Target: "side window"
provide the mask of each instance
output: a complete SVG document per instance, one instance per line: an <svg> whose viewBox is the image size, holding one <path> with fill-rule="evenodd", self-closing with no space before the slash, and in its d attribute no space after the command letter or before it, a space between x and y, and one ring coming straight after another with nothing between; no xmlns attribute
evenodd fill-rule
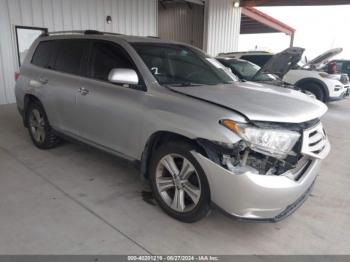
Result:
<svg viewBox="0 0 350 262"><path fill-rule="evenodd" d="M95 42L93 45L91 55L91 61L90 76L93 78L105 81L108 81L108 75L112 69L117 68L135 69L135 68L128 55L125 50L121 47L119 47L115 44L106 42Z"/></svg>
<svg viewBox="0 0 350 262"><path fill-rule="evenodd" d="M343 68L343 63L341 62L336 62L336 70L340 72L342 72Z"/></svg>
<svg viewBox="0 0 350 262"><path fill-rule="evenodd" d="M350 63L346 63L345 66L345 71L348 75L349 74L350 77Z"/></svg>
<svg viewBox="0 0 350 262"><path fill-rule="evenodd" d="M43 41L45 42L40 42L36 49L32 58L32 64L42 67L46 68L48 65L53 52L53 41Z"/></svg>
<svg viewBox="0 0 350 262"><path fill-rule="evenodd" d="M85 48L87 45L87 41L79 39L70 39L68 40L58 40L59 47L54 67L55 70L62 72L76 75L80 75L80 67L81 63L84 53Z"/></svg>

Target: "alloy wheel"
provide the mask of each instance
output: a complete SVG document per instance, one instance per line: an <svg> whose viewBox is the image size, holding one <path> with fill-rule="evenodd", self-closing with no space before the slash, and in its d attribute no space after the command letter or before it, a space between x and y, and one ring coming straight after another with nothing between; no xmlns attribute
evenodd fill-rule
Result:
<svg viewBox="0 0 350 262"><path fill-rule="evenodd" d="M33 137L35 141L39 143L43 143L44 142L46 137L45 126L45 120L42 114L39 110L35 109L33 109L30 115L29 122L30 129Z"/></svg>
<svg viewBox="0 0 350 262"><path fill-rule="evenodd" d="M177 212L184 213L193 210L197 205L201 196L201 185L199 176L195 168L191 162L183 156L176 154L167 154L158 163L156 171L156 181L157 189L162 199L169 207Z"/></svg>

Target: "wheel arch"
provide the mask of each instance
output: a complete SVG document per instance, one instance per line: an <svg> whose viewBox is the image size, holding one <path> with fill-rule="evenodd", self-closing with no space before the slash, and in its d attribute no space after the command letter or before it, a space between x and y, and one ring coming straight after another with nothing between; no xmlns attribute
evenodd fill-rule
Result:
<svg viewBox="0 0 350 262"><path fill-rule="evenodd" d="M205 150L201 144L195 139L192 139L183 135L174 132L168 131L157 131L150 136L147 141L142 153L141 162L141 169L140 167L141 175L142 180L148 180L148 171L150 163L152 156L159 147L165 143L172 141L181 141L195 146L201 154L206 155Z"/></svg>
<svg viewBox="0 0 350 262"><path fill-rule="evenodd" d="M24 102L23 113L24 111L23 118L23 123L25 127L28 127L28 116L27 111L30 104L34 102L40 102L38 103L42 104L39 98L34 95L30 94L26 94L24 97Z"/></svg>
<svg viewBox="0 0 350 262"><path fill-rule="evenodd" d="M302 89L304 88L302 86L308 83L313 83L319 85L322 89L325 95L325 100L328 101L329 99L329 92L328 88L326 84L320 80L316 78L308 77L310 78L304 78L297 81L294 85Z"/></svg>

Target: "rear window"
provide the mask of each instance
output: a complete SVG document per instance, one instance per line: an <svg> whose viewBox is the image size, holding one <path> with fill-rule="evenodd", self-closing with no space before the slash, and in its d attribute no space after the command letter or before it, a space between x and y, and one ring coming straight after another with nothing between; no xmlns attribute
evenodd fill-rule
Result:
<svg viewBox="0 0 350 262"><path fill-rule="evenodd" d="M246 60L251 62L262 67L268 62L273 55L244 55L239 58L245 60Z"/></svg>
<svg viewBox="0 0 350 262"><path fill-rule="evenodd" d="M53 53L54 43L54 41L43 41L45 42L40 42L33 56L32 60L32 64L37 65L37 66L47 68L48 65L51 57Z"/></svg>

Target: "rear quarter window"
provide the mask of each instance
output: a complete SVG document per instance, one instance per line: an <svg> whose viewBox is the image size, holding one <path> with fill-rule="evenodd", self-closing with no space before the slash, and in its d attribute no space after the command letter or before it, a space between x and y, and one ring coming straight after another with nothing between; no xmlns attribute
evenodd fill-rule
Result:
<svg viewBox="0 0 350 262"><path fill-rule="evenodd" d="M35 65L40 67L47 68L49 64L52 54L53 56L54 48L54 41L44 41L39 43L33 55L31 63Z"/></svg>

